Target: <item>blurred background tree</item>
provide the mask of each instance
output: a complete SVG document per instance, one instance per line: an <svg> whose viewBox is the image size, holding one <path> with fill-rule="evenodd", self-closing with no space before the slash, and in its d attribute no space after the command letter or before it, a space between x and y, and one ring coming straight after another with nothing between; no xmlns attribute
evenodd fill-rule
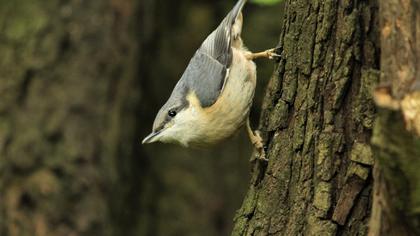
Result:
<svg viewBox="0 0 420 236"><path fill-rule="evenodd" d="M195 50L232 7L235 1L186 0L176 1L150 0L112 0L108 1L58 0L43 1L17 0L0 0L0 224L0 235L229 235L235 210L239 207L248 183L248 162L251 150L249 142L243 132L220 146L207 150L187 150L175 146L158 144L142 147L139 141L150 131L155 113L167 98ZM244 39L250 50L257 51L275 46L278 40L282 18L280 5L262 6L248 4L245 11ZM255 105L259 107L265 82L271 76L272 62L262 61L257 64L260 78ZM259 110L255 109L252 117L258 117Z"/></svg>
<svg viewBox="0 0 420 236"><path fill-rule="evenodd" d="M47 0L0 0L0 236L43 235L209 235L237 235L367 235L370 219L370 235L419 235L418 157L420 128L418 59L419 6L419 0L395 1L384 4L378 1L286 1L285 8L275 0L255 0L246 6L243 39L253 52L280 45L283 51L282 58L273 72L273 62L258 61L258 85L252 117L255 125L263 106L260 127L267 141L269 162L249 162L252 147L243 131L217 147L201 150L192 150L164 144L141 146L140 141L151 129L154 116L169 95L195 50L231 8L236 1L185 0L175 1L151 0ZM264 103L262 92L268 82ZM238 207L234 227L232 219Z"/></svg>

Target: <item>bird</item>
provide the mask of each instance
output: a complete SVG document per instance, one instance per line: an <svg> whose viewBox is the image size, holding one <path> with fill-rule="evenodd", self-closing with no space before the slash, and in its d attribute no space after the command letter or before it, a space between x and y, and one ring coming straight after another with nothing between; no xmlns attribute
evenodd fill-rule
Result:
<svg viewBox="0 0 420 236"><path fill-rule="evenodd" d="M253 53L246 48L241 37L243 22L242 10L247 1L243 0L238 1L216 29L206 38L191 59L183 74L175 86L168 100L159 110L154 121L152 131L141 143L146 144L157 142L180 144L185 147L206 147L220 142L231 136L245 125L251 142L260 154L258 158L266 160L264 150L263 140L259 131L253 131L250 126L249 115L254 96L257 80L255 59L260 58L276 59L280 57L274 48L257 53Z"/></svg>

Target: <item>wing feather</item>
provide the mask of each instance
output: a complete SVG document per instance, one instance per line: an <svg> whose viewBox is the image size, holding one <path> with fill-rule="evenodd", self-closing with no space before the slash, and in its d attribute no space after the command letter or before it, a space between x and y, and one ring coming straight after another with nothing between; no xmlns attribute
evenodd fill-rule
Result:
<svg viewBox="0 0 420 236"><path fill-rule="evenodd" d="M239 0L234 7L224 19L220 25L208 36L191 60L181 79L185 82L186 87L195 92L203 107L208 107L215 103L221 92L227 78L227 73L231 65L233 56L231 47L232 35L232 28L241 12L246 0Z"/></svg>
<svg viewBox="0 0 420 236"><path fill-rule="evenodd" d="M219 95L224 82L225 76L226 78L227 68L217 61L206 54L198 52L193 56L184 74L181 79L185 84L189 91L194 91L203 107L207 107L212 105L217 99Z"/></svg>

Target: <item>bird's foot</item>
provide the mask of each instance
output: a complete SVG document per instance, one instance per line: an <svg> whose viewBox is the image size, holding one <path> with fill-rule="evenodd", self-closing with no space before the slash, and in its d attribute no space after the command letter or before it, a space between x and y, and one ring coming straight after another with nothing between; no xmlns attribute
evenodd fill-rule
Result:
<svg viewBox="0 0 420 236"><path fill-rule="evenodd" d="M264 145L263 140L261 136L261 134L258 130L254 132L251 127L249 117L248 118L246 124L247 131L251 142L255 148L258 153L257 160L266 161L268 161L267 157L266 159L266 154ZM251 161L255 160L256 159L252 158Z"/></svg>
<svg viewBox="0 0 420 236"><path fill-rule="evenodd" d="M281 58L281 55L277 54L276 51L277 49L275 48L273 48L266 51L267 54L267 57L271 60L277 60Z"/></svg>
<svg viewBox="0 0 420 236"><path fill-rule="evenodd" d="M266 157L265 147L264 146L260 131L257 130L257 131L252 132L255 134L251 137L251 141L253 145L258 153L257 159L261 161L262 161L268 162L268 159Z"/></svg>
<svg viewBox="0 0 420 236"><path fill-rule="evenodd" d="M247 55L247 59L252 60L260 58L267 58L273 60L279 60L281 57L281 55L277 54L277 48L273 48L262 52L254 53L250 53Z"/></svg>

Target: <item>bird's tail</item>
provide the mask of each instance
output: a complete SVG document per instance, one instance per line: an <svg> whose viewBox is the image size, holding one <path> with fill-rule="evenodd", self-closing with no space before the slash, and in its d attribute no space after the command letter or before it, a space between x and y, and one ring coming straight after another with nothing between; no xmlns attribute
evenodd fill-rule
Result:
<svg viewBox="0 0 420 236"><path fill-rule="evenodd" d="M228 13L227 20L229 21L229 25L231 29L230 33L231 37L230 45L236 48L241 48L242 46L242 41L240 38L241 32L242 34L242 29L243 19L242 10L246 2L246 0L239 0L229 14Z"/></svg>
<svg viewBox="0 0 420 236"><path fill-rule="evenodd" d="M230 24L233 25L241 13L244 6L247 1L248 0L239 0L235 5L231 11L228 15L227 17Z"/></svg>
<svg viewBox="0 0 420 236"><path fill-rule="evenodd" d="M241 12L247 0L239 0L217 28L208 36L199 49L218 61L223 65L229 68L232 58L231 46L240 47L241 43L240 36L242 29L242 16Z"/></svg>

